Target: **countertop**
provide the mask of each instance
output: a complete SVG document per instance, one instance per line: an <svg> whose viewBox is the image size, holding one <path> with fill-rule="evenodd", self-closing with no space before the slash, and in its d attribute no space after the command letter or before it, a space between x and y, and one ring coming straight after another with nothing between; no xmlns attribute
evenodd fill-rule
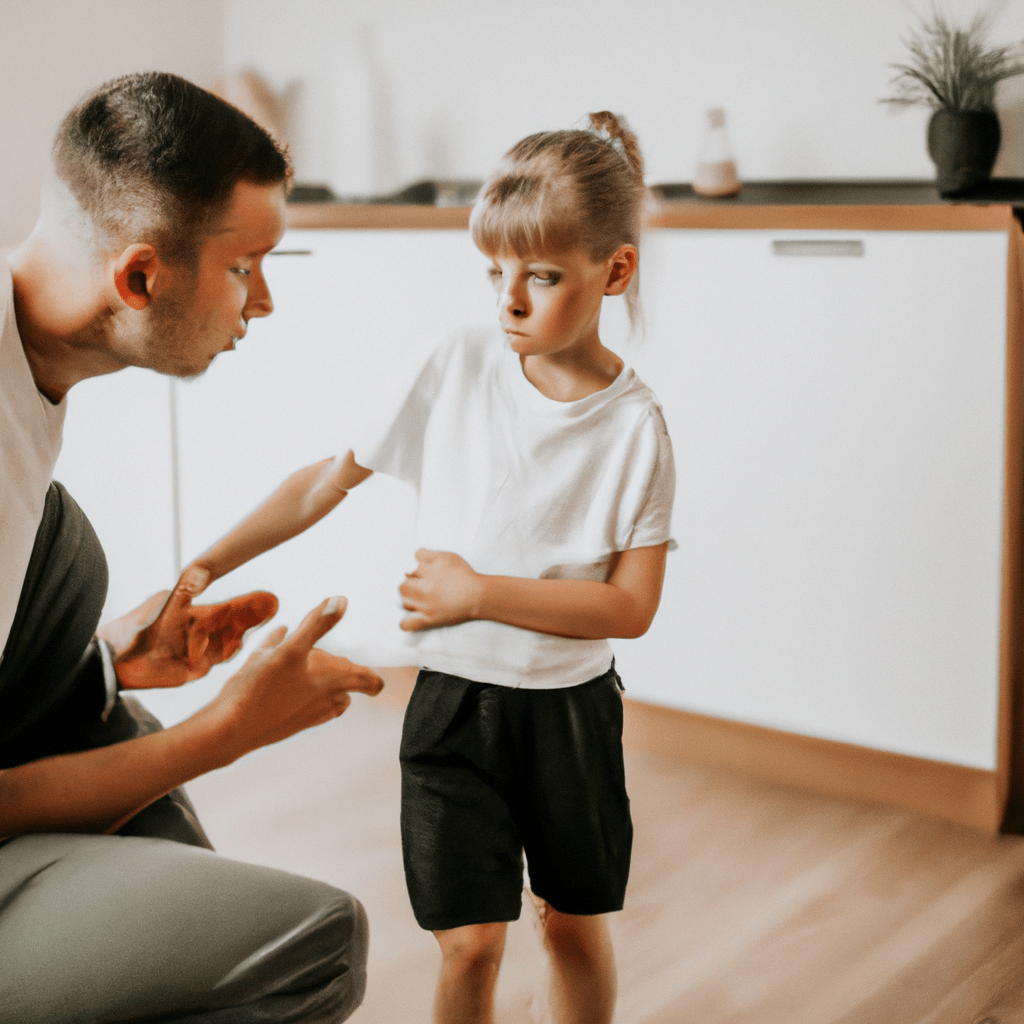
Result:
<svg viewBox="0 0 1024 1024"><path fill-rule="evenodd" d="M993 179L965 198L943 199L932 180L811 180L746 182L737 196L715 199L696 195L688 183L657 184L650 188L655 201L648 224L656 228L756 229L795 228L846 230L997 230L1006 227L1014 216L1024 216L1024 178ZM338 229L415 229L456 230L468 227L469 205L441 206L424 203L378 201L363 203L341 202L289 202L287 216L289 228Z"/></svg>

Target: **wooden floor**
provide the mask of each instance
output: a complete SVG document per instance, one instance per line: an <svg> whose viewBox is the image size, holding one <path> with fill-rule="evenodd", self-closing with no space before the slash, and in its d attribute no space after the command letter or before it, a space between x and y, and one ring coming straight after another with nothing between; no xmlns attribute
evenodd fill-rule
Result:
<svg viewBox="0 0 1024 1024"><path fill-rule="evenodd" d="M611 921L619 968L618 1024L980 1024L1024 1024L1024 839L988 836L898 810L824 799L642 752L627 750L627 772L635 825L633 866L625 910ZM368 909L372 937L367 997L352 1019L357 1024L427 1023L439 958L433 936L418 929L408 906L402 872L398 825L401 703L398 697L357 698L342 719L255 754L188 787L209 833L220 853L321 878L356 893ZM522 1024L542 1020L544 965L527 908L511 929L498 992L498 1024Z"/></svg>

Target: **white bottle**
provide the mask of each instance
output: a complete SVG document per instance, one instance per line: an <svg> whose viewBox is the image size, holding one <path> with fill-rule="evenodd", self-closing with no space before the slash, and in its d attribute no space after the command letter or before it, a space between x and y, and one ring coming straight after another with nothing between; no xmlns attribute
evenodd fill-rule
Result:
<svg viewBox="0 0 1024 1024"><path fill-rule="evenodd" d="M739 180L725 128L725 114L723 109L718 107L707 110L707 125L698 160L693 186L695 192L704 196L719 197L733 195L739 192L743 186Z"/></svg>

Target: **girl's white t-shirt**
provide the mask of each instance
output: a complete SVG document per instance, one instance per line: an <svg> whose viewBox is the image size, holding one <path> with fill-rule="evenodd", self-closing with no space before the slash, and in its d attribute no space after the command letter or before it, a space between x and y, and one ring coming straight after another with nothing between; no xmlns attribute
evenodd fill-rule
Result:
<svg viewBox="0 0 1024 1024"><path fill-rule="evenodd" d="M6 644L16 611L22 587L44 507L47 490L61 445L66 399L56 405L49 402L36 388L17 327L14 308L12 280L8 263L0 256L0 653Z"/></svg>
<svg viewBox="0 0 1024 1024"><path fill-rule="evenodd" d="M491 327L461 330L438 349L424 367L395 415L369 430L354 450L357 463L409 482L418 489L416 546L460 554L478 573L521 577L606 580L611 553L668 541L674 489L673 453L660 406L652 391L627 366L608 388L575 402L548 399L527 380L503 333ZM528 688L564 687L587 681L608 670L612 655L609 641L564 638L491 621L480 620L408 634L422 666L481 682Z"/></svg>

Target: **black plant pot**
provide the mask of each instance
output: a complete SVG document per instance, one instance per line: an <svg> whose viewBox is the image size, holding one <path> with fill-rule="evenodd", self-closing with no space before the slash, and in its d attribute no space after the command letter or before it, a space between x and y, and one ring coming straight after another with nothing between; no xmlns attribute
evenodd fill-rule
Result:
<svg viewBox="0 0 1024 1024"><path fill-rule="evenodd" d="M927 136L928 151L936 166L938 188L941 195L947 197L962 196L989 179L1001 143L1001 132L999 120L994 110L963 111L940 109L935 111L929 122Z"/></svg>

